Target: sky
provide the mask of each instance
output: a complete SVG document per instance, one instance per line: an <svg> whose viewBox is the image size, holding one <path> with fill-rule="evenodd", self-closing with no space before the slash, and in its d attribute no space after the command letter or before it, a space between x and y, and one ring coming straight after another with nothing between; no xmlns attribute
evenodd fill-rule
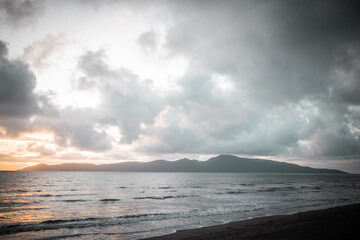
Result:
<svg viewBox="0 0 360 240"><path fill-rule="evenodd" d="M100 164L127 161L149 161L159 159L175 160L183 157L204 160L219 154L224 154L289 162L313 167L332 168L360 174L360 14L360 8L356 1L309 0L299 1L295 0L191 1L156 1L66 0L0 0L0 170L14 170L40 163L53 164L79 162Z"/></svg>

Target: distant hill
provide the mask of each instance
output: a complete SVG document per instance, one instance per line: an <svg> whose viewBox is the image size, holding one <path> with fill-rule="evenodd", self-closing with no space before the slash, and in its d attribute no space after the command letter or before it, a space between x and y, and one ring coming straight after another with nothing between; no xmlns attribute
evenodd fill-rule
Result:
<svg viewBox="0 0 360 240"><path fill-rule="evenodd" d="M133 172L203 172L256 173L307 173L330 174L347 174L347 173L339 170L329 169L320 169L300 166L295 164L274 161L270 160L242 158L230 155L219 155L219 156L211 158L206 161L190 160L185 158L175 161L158 160L149 162L126 162L111 164L105 164L99 165L84 163L68 163L56 165L52 165L40 164L22 169L19 171L110 171Z"/></svg>

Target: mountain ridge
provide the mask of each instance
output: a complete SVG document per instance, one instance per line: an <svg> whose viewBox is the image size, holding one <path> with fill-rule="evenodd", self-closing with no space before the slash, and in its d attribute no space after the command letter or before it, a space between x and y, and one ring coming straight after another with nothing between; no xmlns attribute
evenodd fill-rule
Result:
<svg viewBox="0 0 360 240"><path fill-rule="evenodd" d="M206 161L199 161L199 160L183 158L175 161L160 160L156 160L149 162L126 162L95 165L97 164L83 163L67 163L55 165L40 164L18 170L19 171L108 171L131 172L217 172L240 173L309 173L332 174L349 174L346 172L334 169L327 169L313 168L285 162L280 162L272 160L261 159L243 158L231 155L218 155L218 156L210 158Z"/></svg>

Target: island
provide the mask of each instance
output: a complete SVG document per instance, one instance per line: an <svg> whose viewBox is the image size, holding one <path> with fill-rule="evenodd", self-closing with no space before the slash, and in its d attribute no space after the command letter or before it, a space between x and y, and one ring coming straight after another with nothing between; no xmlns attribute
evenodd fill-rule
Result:
<svg viewBox="0 0 360 240"><path fill-rule="evenodd" d="M87 163L67 163L56 165L39 164L21 169L18 171L108 171L131 172L212 172L235 173L298 173L321 174L347 174L346 172L333 169L325 169L313 168L290 163L261 159L243 158L231 155L221 155L211 158L206 161L192 160L186 158L175 161L158 160L147 162L125 162L109 164L101 164L99 165Z"/></svg>

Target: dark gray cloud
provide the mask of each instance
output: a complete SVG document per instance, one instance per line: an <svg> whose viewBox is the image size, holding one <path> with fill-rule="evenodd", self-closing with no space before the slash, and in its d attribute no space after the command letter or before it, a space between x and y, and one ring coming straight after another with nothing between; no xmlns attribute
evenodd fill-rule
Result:
<svg viewBox="0 0 360 240"><path fill-rule="evenodd" d="M286 101L298 101L305 97L323 93L327 91L329 71L333 63L332 51L340 44L350 39L344 39L346 34L354 38L358 36L349 32L358 32L356 25L358 25L353 11L349 12L344 7L340 8L338 3L329 1L322 2L325 8L317 11L312 9L320 0L313 3L305 2L298 3L290 1L231 1L227 4L223 4L217 1L211 2L203 7L200 2L194 2L176 3L172 6L176 15L180 20L168 31L167 46L173 54L182 54L190 58L194 65L198 68L205 68L213 72L228 74L233 74L235 82L249 93L247 97L262 103L278 103ZM339 26L332 26L338 21L333 19L340 19L342 23L340 28L349 30L336 30ZM258 92L256 96L251 93Z"/></svg>
<svg viewBox="0 0 360 240"><path fill-rule="evenodd" d="M360 32L356 30L360 23L360 17L358 13L360 6L357 1L352 0L338 1L334 0L300 1L273 1L277 4L274 10L274 15L276 18L276 23L280 24L281 32L285 35L287 35L287 41L290 43L294 43L297 45L318 44L324 48L330 48L329 50L341 43L355 40L360 37Z"/></svg>
<svg viewBox="0 0 360 240"><path fill-rule="evenodd" d="M0 125L6 128L6 133L9 135L15 135L19 132L31 129L30 128L29 118L34 115L40 112L40 109L38 105L38 96L33 92L36 85L36 80L35 76L28 67L28 66L19 60L10 60L7 55L8 51L7 45L0 40L0 115Z"/></svg>
<svg viewBox="0 0 360 240"><path fill-rule="evenodd" d="M339 101L343 101L350 104L359 105L360 103L360 63L360 41L348 44L344 46L340 47L336 55L335 62L335 66L333 72L334 85L332 86L331 90L335 98Z"/></svg>
<svg viewBox="0 0 360 240"><path fill-rule="evenodd" d="M4 42L0 41L0 86L1 84L0 93L0 112L1 116L18 117L25 117L30 116L38 111L37 98L33 91L36 85L36 80L35 76L29 69L27 65L20 61L16 60L13 61L8 59L7 54L8 49Z"/></svg>
<svg viewBox="0 0 360 240"><path fill-rule="evenodd" d="M158 136L158 143L144 147L146 151L180 152L183 145L196 139L202 144L193 144L191 148L185 148L184 152L209 153L217 153L221 152L242 154L271 155L289 154L307 156L342 156L346 158L359 155L359 122L355 120L359 114L359 57L360 27L359 6L355 1L244 1L210 1L205 5L200 1L168 2L169 8L174 17L174 23L167 31L166 46L171 55L182 55L189 59L190 65L188 71L179 83L180 91L171 94L168 102L182 121L168 123L168 127L154 130L154 136ZM230 91L220 91L214 74L225 77L232 87ZM172 146L168 145L176 135L178 138ZM179 134L179 124L182 132L187 132L192 134Z"/></svg>
<svg viewBox="0 0 360 240"><path fill-rule="evenodd" d="M35 128L39 127L36 122L38 117L47 118L55 116L58 112L55 105L51 102L51 93L47 93L35 92L36 82L36 77L27 64L20 60L15 60L9 59L7 55L8 51L7 44L0 40L0 120L0 126L6 127L6 134L14 136L21 132L27 131L31 131Z"/></svg>
<svg viewBox="0 0 360 240"><path fill-rule="evenodd" d="M296 1L275 0L265 1L209 1L205 4L201 1L154 1L150 4L145 1L135 1L131 4L126 4L127 7L141 5L146 7L166 5L174 22L167 32L167 46L172 54L179 54L187 56L196 67L206 67L211 71L222 73L239 74L235 81L243 87L252 92L256 90L260 93L254 100L265 102L297 101L304 97L325 92L328 84L326 78L333 59L332 52L334 48L350 38L356 39L358 35L357 26L359 22L357 11L359 7L356 1L341 2L337 1ZM143 48L150 49L154 46L154 30L142 34L138 40ZM97 4L113 6L116 1L96 1ZM82 1L91 5L94 1ZM272 94L274 91L281 94Z"/></svg>
<svg viewBox="0 0 360 240"><path fill-rule="evenodd" d="M0 0L0 22L15 27L27 25L31 23L41 15L42 15L44 6L44 0Z"/></svg>

